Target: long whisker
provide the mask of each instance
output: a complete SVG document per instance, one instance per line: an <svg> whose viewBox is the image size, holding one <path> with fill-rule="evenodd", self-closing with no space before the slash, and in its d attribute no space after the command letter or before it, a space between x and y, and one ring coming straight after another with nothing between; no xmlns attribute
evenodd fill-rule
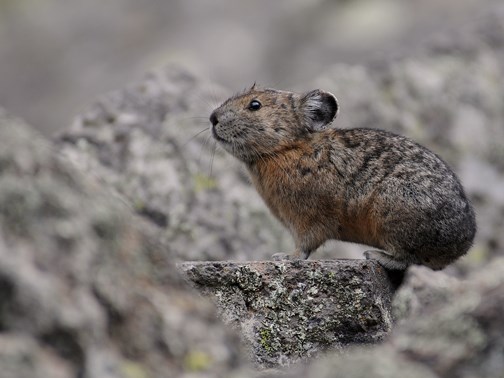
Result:
<svg viewBox="0 0 504 378"><path fill-rule="evenodd" d="M190 117L182 117L182 119L187 120L193 120L197 119L198 120L203 119L208 122L209 117L207 116L192 116Z"/></svg>
<svg viewBox="0 0 504 378"><path fill-rule="evenodd" d="M198 165L201 166L201 161L204 149L205 151L206 149L206 147L210 140L211 140L212 136L210 135L208 135L205 139L205 140L201 148L200 153L198 159Z"/></svg>
<svg viewBox="0 0 504 378"><path fill-rule="evenodd" d="M201 130L188 139L185 143L182 144L182 147L186 146L186 145L198 136L204 132L209 130L211 128L207 127L205 129Z"/></svg>
<svg viewBox="0 0 504 378"><path fill-rule="evenodd" d="M211 157L210 166L210 171L209 175L210 179L212 177L213 169L213 164L215 156L217 146L217 142L214 142L213 149Z"/></svg>

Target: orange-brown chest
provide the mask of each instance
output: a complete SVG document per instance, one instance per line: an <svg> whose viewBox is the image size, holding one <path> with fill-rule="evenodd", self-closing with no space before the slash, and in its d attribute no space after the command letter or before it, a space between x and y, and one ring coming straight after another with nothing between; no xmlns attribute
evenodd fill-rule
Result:
<svg viewBox="0 0 504 378"><path fill-rule="evenodd" d="M300 177L298 163L300 156L300 151L289 151L269 158L261 159L249 168L253 184L274 215L286 225L292 223L293 219L299 217L299 213L304 211L303 198L303 194L306 190L307 182Z"/></svg>
<svg viewBox="0 0 504 378"><path fill-rule="evenodd" d="M324 224L328 225L341 216L341 205L337 195L330 190L330 174L321 170L311 157L312 151L308 145L302 148L289 150L268 159L261 159L249 168L253 183L261 196L273 214L286 226L297 233L302 233L319 225Z"/></svg>
<svg viewBox="0 0 504 378"><path fill-rule="evenodd" d="M253 184L273 214L286 226L297 233L304 233L315 228L323 228L328 239L332 238L371 245L380 246L379 235L379 221L376 216L372 195L352 199L351 189L347 188L337 175L329 169L321 169L309 159L304 159L310 151L302 151L296 150L268 159L261 160L249 168Z"/></svg>

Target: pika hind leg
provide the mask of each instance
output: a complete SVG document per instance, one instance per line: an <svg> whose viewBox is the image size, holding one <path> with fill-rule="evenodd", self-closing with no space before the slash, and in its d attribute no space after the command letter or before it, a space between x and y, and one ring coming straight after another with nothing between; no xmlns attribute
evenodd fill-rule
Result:
<svg viewBox="0 0 504 378"><path fill-rule="evenodd" d="M380 265L387 269L392 270L406 270L410 264L407 263L407 262L395 259L393 256L383 251L375 250L369 250L364 252L364 256L369 260L372 259L377 260Z"/></svg>
<svg viewBox="0 0 504 378"><path fill-rule="evenodd" d="M309 233L305 234L294 234L295 244L295 250L292 254L280 253L274 254L272 257L273 260L304 260L308 259L312 252L316 250L326 239L323 235L318 235L314 233Z"/></svg>

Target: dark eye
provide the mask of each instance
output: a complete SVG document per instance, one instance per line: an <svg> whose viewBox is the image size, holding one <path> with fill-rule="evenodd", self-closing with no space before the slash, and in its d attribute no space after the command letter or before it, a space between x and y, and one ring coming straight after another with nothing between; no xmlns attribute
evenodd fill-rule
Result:
<svg viewBox="0 0 504 378"><path fill-rule="evenodd" d="M257 100L252 100L249 105L248 108L250 110L254 111L259 110L262 106L262 104Z"/></svg>

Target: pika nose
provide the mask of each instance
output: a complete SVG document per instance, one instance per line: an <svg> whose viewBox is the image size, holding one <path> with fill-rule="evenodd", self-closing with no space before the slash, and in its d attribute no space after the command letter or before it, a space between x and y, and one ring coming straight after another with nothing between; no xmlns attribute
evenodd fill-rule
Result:
<svg viewBox="0 0 504 378"><path fill-rule="evenodd" d="M218 119L215 111L213 112L212 113L210 117L210 121L214 127L215 126L218 124Z"/></svg>

